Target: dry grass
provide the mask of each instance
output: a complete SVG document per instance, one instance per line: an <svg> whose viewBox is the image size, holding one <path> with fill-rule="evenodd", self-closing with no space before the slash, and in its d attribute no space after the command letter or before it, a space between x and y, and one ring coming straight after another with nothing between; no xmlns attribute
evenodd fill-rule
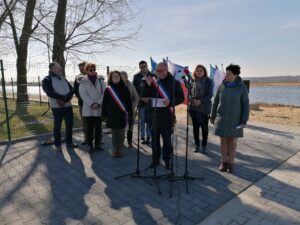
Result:
<svg viewBox="0 0 300 225"><path fill-rule="evenodd" d="M288 106L281 105L277 104L271 104L260 103L256 104L250 105L251 110L250 113L250 117L249 121L256 122L260 122L285 125L295 127L300 127L300 107ZM185 105L181 105L176 108L176 113L177 121L180 123L185 123L186 121L186 107Z"/></svg>

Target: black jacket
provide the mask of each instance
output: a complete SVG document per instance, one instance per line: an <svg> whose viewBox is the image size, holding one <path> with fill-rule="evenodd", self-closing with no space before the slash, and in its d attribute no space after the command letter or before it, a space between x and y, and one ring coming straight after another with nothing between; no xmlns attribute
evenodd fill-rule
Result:
<svg viewBox="0 0 300 225"><path fill-rule="evenodd" d="M152 116L153 120L152 123L154 126L157 125L161 127L165 127L172 126L173 117L172 112L170 109L174 106L181 104L184 100L184 94L179 81L178 81L173 77L171 73L169 73L167 77L164 79L160 80L161 83L170 97L169 98L170 104L168 107L156 108L157 109L152 108ZM158 93L156 89L153 85L150 86L146 85L142 90L141 96L143 97L158 98L162 98ZM173 91L174 92L175 92L175 97L174 95ZM174 88L173 87L175 87L175 91Z"/></svg>
<svg viewBox="0 0 300 225"><path fill-rule="evenodd" d="M140 72L135 75L134 76L133 80L133 84L136 89L137 92L140 97L141 95L141 93L143 89L146 85L145 79L144 78L144 74L143 76L142 72ZM145 103L141 101L140 100L139 105L140 107L144 107L145 105ZM155 75L149 71L147 74L147 76L150 76L155 77Z"/></svg>
<svg viewBox="0 0 300 225"><path fill-rule="evenodd" d="M79 91L80 80L85 76L87 75L80 74L76 76L74 83L74 91L75 95L78 99L78 105L81 106L83 105L83 102L80 96Z"/></svg>
<svg viewBox="0 0 300 225"><path fill-rule="evenodd" d="M115 102L111 96L107 89L106 89L104 93L103 101L102 106L102 116L106 118L106 122L107 126L108 127L112 129L118 129L125 128L126 126L126 113L123 112ZM117 84L109 83L109 84L114 90L125 106L128 113L128 120L129 124L132 124L133 116L131 97L129 89L125 86L124 82L122 80Z"/></svg>

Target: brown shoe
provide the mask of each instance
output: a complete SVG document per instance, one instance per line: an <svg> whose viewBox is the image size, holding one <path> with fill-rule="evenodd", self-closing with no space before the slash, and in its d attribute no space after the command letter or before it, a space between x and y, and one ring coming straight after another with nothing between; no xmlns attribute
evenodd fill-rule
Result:
<svg viewBox="0 0 300 225"><path fill-rule="evenodd" d="M221 172L226 172L227 170L227 164L228 166L227 162L221 162L221 166L220 164L219 169Z"/></svg>
<svg viewBox="0 0 300 225"><path fill-rule="evenodd" d="M121 158L125 156L125 153L124 153L120 151L118 152L117 153L118 157Z"/></svg>
<svg viewBox="0 0 300 225"><path fill-rule="evenodd" d="M234 165L233 164L229 164L228 162L228 171L229 173L233 173L234 171Z"/></svg>

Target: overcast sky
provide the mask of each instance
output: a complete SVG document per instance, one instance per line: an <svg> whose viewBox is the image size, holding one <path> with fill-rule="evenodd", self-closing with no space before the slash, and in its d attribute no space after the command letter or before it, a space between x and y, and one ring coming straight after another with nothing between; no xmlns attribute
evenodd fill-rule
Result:
<svg viewBox="0 0 300 225"><path fill-rule="evenodd" d="M142 27L138 40L131 43L131 49L119 49L111 53L97 57L97 61L102 64L117 64L132 65L137 64L139 60L144 59L149 60L150 55L157 61L161 61L164 56L177 64L188 65L192 71L197 63L203 64L207 67L211 64L224 64L224 67L232 62L240 64L244 76L300 75L300 0L294 0L169 0L140 0L140 13L136 21L141 21Z"/></svg>

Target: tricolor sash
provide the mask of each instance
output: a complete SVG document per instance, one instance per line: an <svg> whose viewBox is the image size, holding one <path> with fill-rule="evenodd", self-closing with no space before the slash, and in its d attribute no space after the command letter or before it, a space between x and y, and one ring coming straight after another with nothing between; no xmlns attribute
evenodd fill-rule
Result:
<svg viewBox="0 0 300 225"><path fill-rule="evenodd" d="M162 97L164 99L168 100L170 103L170 99L169 94L163 84L158 80L157 81L155 77L151 77L151 82L157 91L161 98ZM172 112L173 111L172 108L169 107L169 110Z"/></svg>
<svg viewBox="0 0 300 225"><path fill-rule="evenodd" d="M126 109L125 105L122 101L120 97L119 97L117 93L111 86L107 86L107 89L111 96L114 101L120 109L122 111L126 114L126 124L127 126L128 118L128 111Z"/></svg>
<svg viewBox="0 0 300 225"><path fill-rule="evenodd" d="M161 97L165 99L170 101L168 92L167 91L163 85L160 81L157 81L155 77L151 77L151 82L154 86L155 88L158 92Z"/></svg>

